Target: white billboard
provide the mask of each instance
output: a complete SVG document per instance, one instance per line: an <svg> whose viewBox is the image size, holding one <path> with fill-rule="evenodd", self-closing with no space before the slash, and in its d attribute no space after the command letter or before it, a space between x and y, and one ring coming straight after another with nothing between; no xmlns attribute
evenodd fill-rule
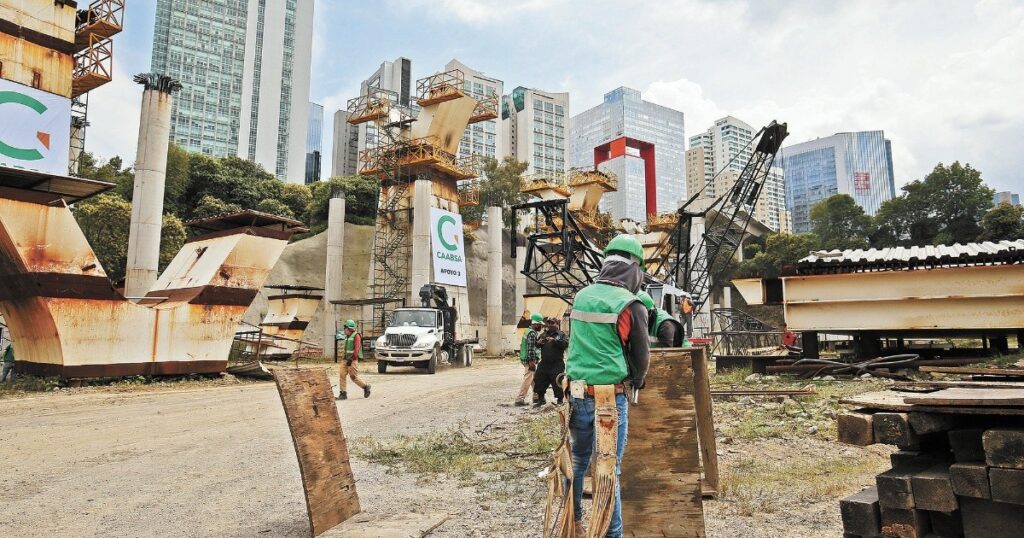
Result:
<svg viewBox="0 0 1024 538"><path fill-rule="evenodd" d="M0 166L64 175L68 175L70 137L71 103L69 99L9 81L0 79Z"/></svg>
<svg viewBox="0 0 1024 538"><path fill-rule="evenodd" d="M467 278L465 256L465 241L463 235L462 215L437 208L431 208L431 254L433 261L433 279L435 283L467 287Z"/></svg>

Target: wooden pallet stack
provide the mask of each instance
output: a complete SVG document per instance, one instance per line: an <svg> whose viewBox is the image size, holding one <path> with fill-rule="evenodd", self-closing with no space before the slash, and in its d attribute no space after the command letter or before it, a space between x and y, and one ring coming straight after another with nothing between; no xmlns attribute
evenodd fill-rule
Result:
<svg viewBox="0 0 1024 538"><path fill-rule="evenodd" d="M957 382L937 386L933 383L905 384L901 389L919 392L889 391L865 394L842 401L856 406L856 410L837 417L840 442L862 446L878 443L894 445L900 449L891 455L891 469L876 476L876 485L839 501L845 537L897 537L901 538L944 537L995 538L1024 536L1024 388L1015 383L994 387L992 383Z"/></svg>

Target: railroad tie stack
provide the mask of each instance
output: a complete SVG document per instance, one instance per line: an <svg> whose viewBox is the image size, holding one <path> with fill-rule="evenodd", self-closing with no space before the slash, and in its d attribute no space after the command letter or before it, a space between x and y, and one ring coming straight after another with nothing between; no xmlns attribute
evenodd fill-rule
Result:
<svg viewBox="0 0 1024 538"><path fill-rule="evenodd" d="M838 417L838 435L841 442L861 446L877 443L895 445L899 450L891 455L891 469L877 475L875 485L839 501L845 538L882 537L914 538L935 537L996 538L1024 536L1024 388L988 388L959 386L926 393L891 391L865 394L842 401L858 408Z"/></svg>

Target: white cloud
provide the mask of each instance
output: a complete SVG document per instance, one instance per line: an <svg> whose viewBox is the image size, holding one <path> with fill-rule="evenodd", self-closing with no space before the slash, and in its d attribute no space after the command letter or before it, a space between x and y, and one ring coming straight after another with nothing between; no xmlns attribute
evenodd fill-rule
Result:
<svg viewBox="0 0 1024 538"><path fill-rule="evenodd" d="M435 18L446 19L453 18L466 23L481 24L488 24L512 20L511 18L527 13L550 10L563 2L559 0L523 0L519 1L497 0L402 0L389 2L393 8L399 8L411 13L421 13Z"/></svg>

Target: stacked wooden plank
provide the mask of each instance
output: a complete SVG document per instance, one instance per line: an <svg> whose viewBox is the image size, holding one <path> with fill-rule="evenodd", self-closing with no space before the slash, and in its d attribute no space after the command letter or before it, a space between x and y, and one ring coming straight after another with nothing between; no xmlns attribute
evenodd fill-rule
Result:
<svg viewBox="0 0 1024 538"><path fill-rule="evenodd" d="M966 385L936 390L924 383L926 392L885 392L865 394L842 401L858 408L838 417L839 441L861 446L877 443L894 445L900 449L891 455L891 468L877 476L875 485L839 501L845 537L940 537L995 538L1024 536L1024 388L1012 386L1005 388Z"/></svg>

